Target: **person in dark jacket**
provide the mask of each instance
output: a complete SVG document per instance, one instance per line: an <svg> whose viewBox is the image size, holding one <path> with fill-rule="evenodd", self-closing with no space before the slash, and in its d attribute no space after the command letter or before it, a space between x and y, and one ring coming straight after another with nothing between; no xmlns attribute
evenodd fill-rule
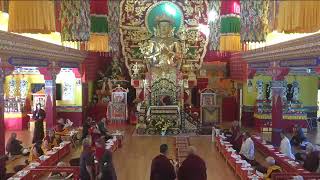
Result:
<svg viewBox="0 0 320 180"><path fill-rule="evenodd" d="M16 133L12 133L10 138L8 140L6 146L6 151L11 155L18 155L22 154L24 148L23 147L21 144L22 144L22 141L18 140L17 139L17 135Z"/></svg>
<svg viewBox="0 0 320 180"><path fill-rule="evenodd" d="M156 156L152 161L151 169L150 180L175 180L176 176L174 165L171 163L167 156L168 154L168 145L166 144L162 144L160 147L160 155Z"/></svg>
<svg viewBox="0 0 320 180"><path fill-rule="evenodd" d="M297 125L295 125L294 132L293 131L293 136L290 141L290 144L293 146L299 146L302 142L307 140L307 138L306 138L302 129L301 126Z"/></svg>
<svg viewBox="0 0 320 180"><path fill-rule="evenodd" d="M206 165L203 159L197 155L196 154L196 150L194 147L190 146L187 158L184 160L178 170L178 180L207 180L206 167Z"/></svg>
<svg viewBox="0 0 320 180"><path fill-rule="evenodd" d="M43 122L46 116L46 115L45 111L41 108L41 104L39 102L36 106L36 110L33 112L33 116L31 117L35 120L34 133L32 143L35 143L39 141L42 141L44 137L44 126Z"/></svg>
<svg viewBox="0 0 320 180"><path fill-rule="evenodd" d="M109 151L105 151L105 152L102 158L100 166L101 170L100 172L99 179L104 180L117 180L116 172L114 166L113 167L112 157L112 153Z"/></svg>

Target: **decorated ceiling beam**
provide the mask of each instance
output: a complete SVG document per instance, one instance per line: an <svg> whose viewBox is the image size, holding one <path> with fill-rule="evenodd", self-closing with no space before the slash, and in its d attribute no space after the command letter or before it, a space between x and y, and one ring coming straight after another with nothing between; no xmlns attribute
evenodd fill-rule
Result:
<svg viewBox="0 0 320 180"><path fill-rule="evenodd" d="M31 59L42 59L49 62L51 61L62 62L69 62L66 64L73 63L79 63L85 59L87 53L85 52L57 45L41 41L18 35L6 32L0 31L0 54L2 59L14 59L17 61L27 62ZM41 64L36 64L33 66L38 66Z"/></svg>
<svg viewBox="0 0 320 180"><path fill-rule="evenodd" d="M37 33L48 34L56 31L55 22L55 16L54 1L47 0L37 1L28 0L18 1L12 0L14 1L9 1L9 16L10 14L9 22L8 31L18 33Z"/></svg>
<svg viewBox="0 0 320 180"><path fill-rule="evenodd" d="M316 58L320 57L320 33L316 33L316 34L297 39L261 48L244 52L241 52L242 59L243 59L249 63L258 62L270 62L277 61L290 60L297 59L295 60L310 58Z"/></svg>
<svg viewBox="0 0 320 180"><path fill-rule="evenodd" d="M90 7L91 25L91 29L90 38L87 46L87 50L97 52L108 52L109 50L109 45L108 26L108 22L107 18L108 14L108 9L107 0L91 0L90 3Z"/></svg>
<svg viewBox="0 0 320 180"><path fill-rule="evenodd" d="M90 34L91 23L90 18L90 7L89 0L61 0L61 10L60 14L61 20L61 36L62 42L65 41L71 41L86 42L89 40Z"/></svg>

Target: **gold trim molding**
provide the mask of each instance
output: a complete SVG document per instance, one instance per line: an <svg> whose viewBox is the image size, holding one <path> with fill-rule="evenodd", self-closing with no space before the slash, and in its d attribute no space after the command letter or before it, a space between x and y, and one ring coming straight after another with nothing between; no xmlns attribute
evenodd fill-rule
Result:
<svg viewBox="0 0 320 180"><path fill-rule="evenodd" d="M240 55L242 59L250 63L255 62L262 62L262 61L266 62L286 60L293 59L299 59L316 57L320 57L320 33L312 35L285 42L257 49L239 53L232 54L232 59L236 59Z"/></svg>
<svg viewBox="0 0 320 180"><path fill-rule="evenodd" d="M78 62L79 63L85 59L87 55L87 52L77 50L45 42L26 37L19 35L6 32L0 30L0 57L4 58L5 57L18 56L38 58L42 59L46 59L50 61Z"/></svg>

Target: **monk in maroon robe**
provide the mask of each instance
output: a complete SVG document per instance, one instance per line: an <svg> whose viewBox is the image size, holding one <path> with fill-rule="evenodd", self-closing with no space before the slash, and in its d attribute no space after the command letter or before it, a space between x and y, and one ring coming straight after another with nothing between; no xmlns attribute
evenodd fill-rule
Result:
<svg viewBox="0 0 320 180"><path fill-rule="evenodd" d="M182 162L182 164L178 170L178 180L207 180L206 167L206 165L203 159L197 155L196 155L195 151L196 151L194 147L189 147L189 150L187 158Z"/></svg>
<svg viewBox="0 0 320 180"><path fill-rule="evenodd" d="M150 180L175 180L176 176L175 170L174 166L167 157L168 151L168 145L166 144L162 144L160 147L160 155L156 156L152 161L151 169Z"/></svg>
<svg viewBox="0 0 320 180"><path fill-rule="evenodd" d="M306 148L306 154L303 163L303 167L307 170L311 172L316 172L319 166L319 158L320 152L316 150L312 144L308 144Z"/></svg>
<svg viewBox="0 0 320 180"><path fill-rule="evenodd" d="M242 137L240 129L239 123L238 121L234 121L232 126L230 130L231 132L231 136L230 141L236 151L239 152L241 148L242 142Z"/></svg>

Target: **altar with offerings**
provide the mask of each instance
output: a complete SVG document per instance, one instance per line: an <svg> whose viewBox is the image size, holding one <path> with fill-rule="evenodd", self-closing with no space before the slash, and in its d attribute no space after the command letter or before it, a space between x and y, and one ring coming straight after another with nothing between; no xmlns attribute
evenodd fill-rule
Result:
<svg viewBox="0 0 320 180"><path fill-rule="evenodd" d="M127 0L123 0L120 8L122 16L120 24L121 42L126 46L122 50L131 79L131 84L136 90L137 101L139 102L139 108L137 130L137 134L150 134L173 135L179 134L185 132L196 132L201 125L184 108L186 104L190 104L190 98L186 98L186 94L190 94L191 90L197 83L197 76L201 67L207 44L207 36L194 26L201 22L206 23L207 19L207 15L199 15L195 9L200 8L206 9L207 5L203 2L198 2L194 1L187 3L179 3L164 1L154 3L150 3L143 1L137 3ZM131 6L132 11L125 8Z"/></svg>

